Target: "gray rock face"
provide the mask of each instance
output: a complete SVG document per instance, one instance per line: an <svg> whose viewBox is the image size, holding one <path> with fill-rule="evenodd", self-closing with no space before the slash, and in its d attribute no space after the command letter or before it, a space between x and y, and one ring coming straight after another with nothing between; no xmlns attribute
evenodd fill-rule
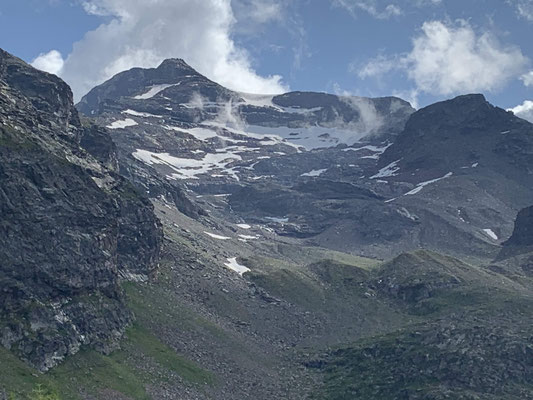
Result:
<svg viewBox="0 0 533 400"><path fill-rule="evenodd" d="M479 166L498 172L508 179L518 180L523 185L526 179L533 182L533 156L531 152L533 145L533 125L509 112L494 106L487 102L483 96L478 94L464 96L431 105L413 114L406 125L405 130L385 152L377 164L381 168L397 160L398 174L401 178L415 171L428 171L428 178L435 178L464 167Z"/></svg>
<svg viewBox="0 0 533 400"><path fill-rule="evenodd" d="M507 246L533 246L533 206L524 209L519 212L515 224L515 228L513 234L509 240L504 244Z"/></svg>
<svg viewBox="0 0 533 400"><path fill-rule="evenodd" d="M116 173L117 164L114 145L104 131L94 126L82 126L72 100L70 88L57 77L36 70L0 49L0 240L3 244L0 248L0 342L42 372L49 369L85 344L106 352L115 346L131 316L122 301L119 278L147 279L155 267L162 238L161 227L153 212L152 204Z"/></svg>
<svg viewBox="0 0 533 400"><path fill-rule="evenodd" d="M509 239L503 243L503 247L495 260L507 264L502 268L516 270L517 267L519 272L528 275L533 274L533 206L522 209L518 214L516 218L513 233Z"/></svg>

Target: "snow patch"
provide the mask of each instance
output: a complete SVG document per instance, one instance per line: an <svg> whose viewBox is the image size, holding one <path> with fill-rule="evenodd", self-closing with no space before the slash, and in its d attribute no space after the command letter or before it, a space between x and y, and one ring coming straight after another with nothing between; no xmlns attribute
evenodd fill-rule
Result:
<svg viewBox="0 0 533 400"><path fill-rule="evenodd" d="M498 237L492 229L483 229L484 233L487 235L492 239L496 241L499 239Z"/></svg>
<svg viewBox="0 0 533 400"><path fill-rule="evenodd" d="M134 110L128 109L121 112L124 114L126 114L139 117L148 118L162 118L162 116L161 115L157 115L144 112L139 112Z"/></svg>
<svg viewBox="0 0 533 400"><path fill-rule="evenodd" d="M452 176L453 174L454 173L450 172L448 173L442 177L431 180L424 182L418 184L417 187L410 191L404 194L407 195L413 195L418 193L426 186L437 182L441 180L446 179Z"/></svg>
<svg viewBox="0 0 533 400"><path fill-rule="evenodd" d="M138 123L132 119L128 118L124 119L126 120L122 120L116 121L107 126L108 129L123 129L127 127L134 126L138 125Z"/></svg>
<svg viewBox="0 0 533 400"><path fill-rule="evenodd" d="M236 272L241 276L245 273L250 271L251 270L247 267L243 265L238 263L236 257L232 257L234 258L227 258L227 263L223 264L228 268Z"/></svg>
<svg viewBox="0 0 533 400"><path fill-rule="evenodd" d="M379 170L379 172L371 177L369 178L372 179L391 177L398 175L398 173L397 172L401 169L397 166L400 160L397 160Z"/></svg>
<svg viewBox="0 0 533 400"><path fill-rule="evenodd" d="M229 240L232 238L224 236L215 234L205 231L204 232L204 233L212 238L219 240Z"/></svg>
<svg viewBox="0 0 533 400"><path fill-rule="evenodd" d="M180 127L167 126L166 129L173 130L179 132L183 132L188 134L192 136L196 139L201 141L205 141L209 139L218 137L217 133L214 130L198 127L190 129L178 128Z"/></svg>
<svg viewBox="0 0 533 400"><path fill-rule="evenodd" d="M291 128L283 126L277 127L268 127L256 125L248 125L245 129L248 135L252 134L261 135L267 135L270 137L275 137L283 139L284 144L290 144L298 148L302 147L307 150L334 147L340 144L354 145L365 134L347 126L345 129L334 127L325 127L317 125L312 125L295 128Z"/></svg>
<svg viewBox="0 0 533 400"><path fill-rule="evenodd" d="M255 240L259 239L259 236L244 235L240 234L239 236L238 234L239 238L246 240Z"/></svg>
<svg viewBox="0 0 533 400"><path fill-rule="evenodd" d="M318 170L313 170L309 172L301 174L300 176L307 177L317 177L321 175L329 169L320 169Z"/></svg>
<svg viewBox="0 0 533 400"><path fill-rule="evenodd" d="M351 147L343 149L344 152L353 151L355 152L363 150L369 150L369 151L381 154L385 152L392 144L387 144L387 145L380 147L379 147L372 145L368 145L361 147L355 148Z"/></svg>
<svg viewBox="0 0 533 400"><path fill-rule="evenodd" d="M143 94L132 97L135 99L139 100L143 100L152 98L159 93L166 89L170 87L179 85L181 83L176 83L178 84L167 84L155 85L151 87L148 91Z"/></svg>
<svg viewBox="0 0 533 400"><path fill-rule="evenodd" d="M248 224L237 224L236 226L242 229L249 230L247 229L251 229L251 226Z"/></svg>
<svg viewBox="0 0 533 400"><path fill-rule="evenodd" d="M199 179L198 175L206 174L216 170L221 170L226 175L231 175L234 179L239 180L235 170L231 168L227 168L227 165L237 160L242 160L242 157L233 153L227 153L207 154L201 159L197 159L181 158L172 156L167 153L155 153L139 149L132 153L133 157L149 165L159 164L168 166L176 172L167 177L170 179Z"/></svg>
<svg viewBox="0 0 533 400"><path fill-rule="evenodd" d="M266 220L278 223L287 223L289 220L289 218L271 217L265 217Z"/></svg>

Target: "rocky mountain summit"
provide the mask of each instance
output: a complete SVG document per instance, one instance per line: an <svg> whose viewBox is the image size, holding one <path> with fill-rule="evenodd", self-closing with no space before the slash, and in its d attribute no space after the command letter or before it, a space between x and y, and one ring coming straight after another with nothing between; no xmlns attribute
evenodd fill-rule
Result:
<svg viewBox="0 0 533 400"><path fill-rule="evenodd" d="M161 228L149 201L117 173L115 146L105 131L93 125L87 126L81 123L73 103L70 88L55 76L38 71L4 51L0 51L0 212L2 219L0 230L0 278L2 289L0 293L0 340L3 345L41 371L46 371L68 356L74 354L85 344L106 352L115 347L132 316L124 304L119 279L147 280L156 267L162 237Z"/></svg>

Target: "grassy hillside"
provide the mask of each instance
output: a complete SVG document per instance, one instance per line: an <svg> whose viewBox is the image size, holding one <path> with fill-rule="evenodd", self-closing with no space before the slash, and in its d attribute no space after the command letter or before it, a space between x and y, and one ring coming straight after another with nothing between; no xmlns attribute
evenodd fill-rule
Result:
<svg viewBox="0 0 533 400"><path fill-rule="evenodd" d="M322 384L317 385L313 398L338 400L358 398L372 400L385 399L529 399L533 398L533 344L531 340L533 333L530 323L533 318L533 294L527 278L514 276L515 280L486 268L471 266L452 258L429 252L418 252L399 257L380 268L376 283L377 290L404 309L406 313L417 315L423 322L413 324L387 334L361 339L351 344L335 347L309 364L323 379Z"/></svg>

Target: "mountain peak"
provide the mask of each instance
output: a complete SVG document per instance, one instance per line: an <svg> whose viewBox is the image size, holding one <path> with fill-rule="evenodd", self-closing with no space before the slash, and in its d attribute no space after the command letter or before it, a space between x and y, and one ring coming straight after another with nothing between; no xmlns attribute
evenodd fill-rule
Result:
<svg viewBox="0 0 533 400"><path fill-rule="evenodd" d="M180 58L169 58L165 60L159 65L158 69L161 68L171 67L184 68L188 68L192 69L189 64L182 59Z"/></svg>
<svg viewBox="0 0 533 400"><path fill-rule="evenodd" d="M527 170L528 160L527 151L521 151L529 146L532 126L508 112L489 103L482 94L468 94L427 106L412 115L396 141L379 160L380 168L401 159L398 166L406 174L402 179L414 172L423 171L429 175L424 178L432 179L452 171L461 170L466 166L483 164L496 169L499 173L518 174L520 170Z"/></svg>
<svg viewBox="0 0 533 400"><path fill-rule="evenodd" d="M467 94L458 96L448 101L453 102L485 102L487 101L484 95L479 93L474 93L472 94Z"/></svg>
<svg viewBox="0 0 533 400"><path fill-rule="evenodd" d="M87 115L93 115L98 113L98 105L104 100L108 100L114 102L125 97L132 97L152 88L159 85L169 85L178 84L182 82L184 78L189 79L195 79L204 82L212 83L206 78L194 69L182 59L178 58L170 58L165 60L156 68L133 68L118 74L102 84L94 88L86 95L81 100L77 105L79 110Z"/></svg>
<svg viewBox="0 0 533 400"><path fill-rule="evenodd" d="M162 73L165 75L169 75L173 77L177 76L182 76L183 74L192 75L201 75L186 62L182 59L178 58L170 58L165 60L153 71L156 73Z"/></svg>

